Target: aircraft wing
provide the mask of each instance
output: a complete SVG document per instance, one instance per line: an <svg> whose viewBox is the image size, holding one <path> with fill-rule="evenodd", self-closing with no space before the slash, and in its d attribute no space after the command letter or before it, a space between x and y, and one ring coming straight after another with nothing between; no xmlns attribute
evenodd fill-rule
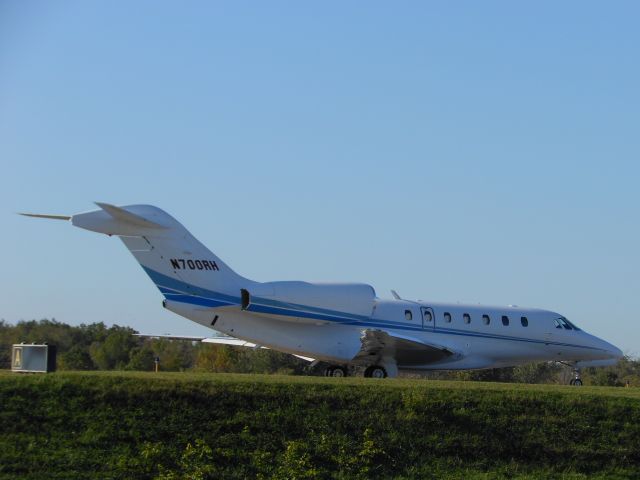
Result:
<svg viewBox="0 0 640 480"><path fill-rule="evenodd" d="M394 358L399 366L408 367L418 365L423 365L435 363L455 355L453 351L435 344L428 344L413 338L390 333L379 329L364 329L361 336L361 349L352 361L356 363L371 364L384 357Z"/></svg>
<svg viewBox="0 0 640 480"><path fill-rule="evenodd" d="M239 339L231 337L210 337L202 340L203 343L208 343L223 344L227 345L247 347L252 348L257 348L270 349L264 346L249 342ZM291 355L306 361L311 362L316 360L312 358L294 354Z"/></svg>
<svg viewBox="0 0 640 480"><path fill-rule="evenodd" d="M198 341L204 343L220 344L234 346L269 349L268 347L263 346L250 342L233 337L222 335L211 337L182 336L178 335L164 334L160 335L156 334L133 334L136 336L146 338L150 338L175 340ZM296 357L309 362L316 361L313 358L292 354Z"/></svg>
<svg viewBox="0 0 640 480"><path fill-rule="evenodd" d="M159 339L178 340L193 341L191 342L203 341L206 337L196 336L188 336L165 334L143 334L137 333L132 335L134 336L144 338Z"/></svg>
<svg viewBox="0 0 640 480"><path fill-rule="evenodd" d="M221 344L235 346L241 346L251 348L267 348L256 344L232 337L224 337L210 337L202 339L202 343L206 343Z"/></svg>

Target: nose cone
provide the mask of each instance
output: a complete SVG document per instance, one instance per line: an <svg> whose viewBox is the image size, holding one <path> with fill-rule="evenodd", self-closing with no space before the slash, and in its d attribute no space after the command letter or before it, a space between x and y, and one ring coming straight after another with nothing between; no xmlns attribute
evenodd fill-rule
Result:
<svg viewBox="0 0 640 480"><path fill-rule="evenodd" d="M614 345L599 338L599 343L598 347L605 352L605 355L610 359L616 361L620 359L624 356L623 352L617 347Z"/></svg>
<svg viewBox="0 0 640 480"><path fill-rule="evenodd" d="M611 344L609 344L610 346L609 353L610 351L611 356L617 360L621 359L624 355L622 351L618 348Z"/></svg>
<svg viewBox="0 0 640 480"><path fill-rule="evenodd" d="M583 331L581 332L585 342L584 345L586 349L581 351L580 358L576 358L577 361L576 366L580 368L587 367L603 367L615 365L624 356L622 351L614 345L600 338Z"/></svg>
<svg viewBox="0 0 640 480"><path fill-rule="evenodd" d="M592 354L585 357L576 363L576 366L580 368L593 367L606 367L615 365L623 356L623 352L615 346L603 340L593 336L590 336L592 340L591 346L596 350L592 350Z"/></svg>

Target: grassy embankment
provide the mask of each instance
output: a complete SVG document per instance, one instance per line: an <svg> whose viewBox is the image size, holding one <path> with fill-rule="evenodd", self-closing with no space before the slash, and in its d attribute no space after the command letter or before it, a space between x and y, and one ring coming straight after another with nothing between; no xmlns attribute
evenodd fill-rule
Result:
<svg viewBox="0 0 640 480"><path fill-rule="evenodd" d="M640 478L640 390L619 388L538 386L460 382L321 378L223 374L67 373L24 376L0 372L0 478L461 478Z"/></svg>

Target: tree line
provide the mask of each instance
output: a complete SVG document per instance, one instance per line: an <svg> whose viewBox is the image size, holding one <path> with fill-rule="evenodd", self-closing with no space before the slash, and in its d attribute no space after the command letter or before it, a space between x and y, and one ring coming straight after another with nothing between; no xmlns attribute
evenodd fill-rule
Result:
<svg viewBox="0 0 640 480"><path fill-rule="evenodd" d="M0 319L0 369L11 369L11 345L18 343L44 343L55 345L57 349L57 369L62 370L125 370L152 371L155 367L155 359L159 358L159 368L163 371L195 371L210 372L302 374L307 366L307 362L287 354L265 349L255 349L180 340L171 340L160 338L146 338L135 336L138 332L129 327L116 325L108 327L103 323L84 324L73 326L51 319L19 321L15 326Z"/></svg>
<svg viewBox="0 0 640 480"><path fill-rule="evenodd" d="M152 371L155 367L155 359L159 358L159 366L161 371L185 371L243 373L322 374L322 364L311 370L308 363L293 356L267 349L257 349L179 340L146 338L135 336L137 332L130 327L115 325L109 327L102 323L84 324L73 326L54 320L44 319L40 320L21 321L13 325L0 319L0 369L9 369L11 365L11 345L18 343L46 343L56 345L58 354L57 363L59 370L123 370ZM542 362L512 367L482 370L454 372L446 371L403 373L402 376L447 380L495 381L501 382L567 384L572 375L571 369L553 362ZM614 366L603 368L591 368L583 370L582 379L586 385L621 386L640 386L640 360L626 356Z"/></svg>

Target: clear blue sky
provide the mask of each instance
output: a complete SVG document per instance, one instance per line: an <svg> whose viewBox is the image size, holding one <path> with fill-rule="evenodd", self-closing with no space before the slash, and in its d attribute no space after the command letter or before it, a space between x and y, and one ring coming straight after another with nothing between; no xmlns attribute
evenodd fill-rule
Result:
<svg viewBox="0 0 640 480"><path fill-rule="evenodd" d="M117 239L81 231L61 222L36 221L14 215L18 210L73 214L93 208L92 201L157 204L179 219L202 241L240 273L256 280L364 281L373 284L382 297L393 287L407 298L540 307L557 310L582 327L636 355L640 353L640 190L640 35L638 2L318 2L30 2L4 0L0 2L0 245L3 258L0 279L0 317L8 321L48 317L73 324L101 321L129 325L145 333L204 334L208 331L160 308L160 294Z"/></svg>

